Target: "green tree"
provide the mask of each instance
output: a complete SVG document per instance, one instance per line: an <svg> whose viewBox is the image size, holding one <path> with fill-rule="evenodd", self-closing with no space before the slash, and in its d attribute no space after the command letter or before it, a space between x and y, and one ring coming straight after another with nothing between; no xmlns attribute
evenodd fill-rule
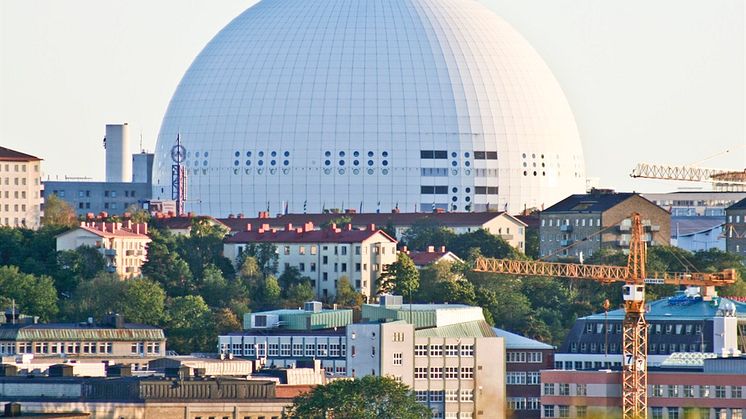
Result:
<svg viewBox="0 0 746 419"><path fill-rule="evenodd" d="M258 244L249 244L239 257L238 266L242 266L243 260L247 257L253 257L258 265L260 270L264 276L277 274L279 256L276 245L269 243L260 243Z"/></svg>
<svg viewBox="0 0 746 419"><path fill-rule="evenodd" d="M166 334L169 341L169 348L179 353L185 354L197 351L214 351L215 343L215 333L212 313L202 297L189 295L170 299L167 303L167 313Z"/></svg>
<svg viewBox="0 0 746 419"><path fill-rule="evenodd" d="M89 246L82 246L73 250L61 251L57 253L57 262L58 268L54 274L55 284L59 291L69 293L76 289L81 280L90 280L105 269L106 265L105 259L97 249Z"/></svg>
<svg viewBox="0 0 746 419"><path fill-rule="evenodd" d="M235 274L233 266L230 260L222 256L223 248L223 240L227 232L225 226L212 224L209 219L204 217L193 219L189 237L179 237L179 254L187 263L191 271L195 278L202 277L204 269L211 264L220 268L223 272L224 277L233 278Z"/></svg>
<svg viewBox="0 0 746 419"><path fill-rule="evenodd" d="M149 234L152 241L147 246L148 257L142 268L143 275L159 283L166 290L169 295L176 296L181 296L190 294L195 292L197 288L191 271L188 265L176 251L177 246L176 239L170 232L156 229L150 229Z"/></svg>
<svg viewBox="0 0 746 419"><path fill-rule="evenodd" d="M337 286L335 301L336 304L342 307L360 307L363 302L363 295L355 290L351 284L349 278L346 276L341 276L338 281Z"/></svg>
<svg viewBox="0 0 746 419"><path fill-rule="evenodd" d="M44 208L44 215L41 220L43 226L55 226L69 228L73 228L78 225L78 221L75 210L65 201L53 194L45 197Z"/></svg>
<svg viewBox="0 0 746 419"><path fill-rule="evenodd" d="M309 281L305 281L303 282L291 285L286 292L286 296L283 302L283 306L291 308L300 307L306 302L314 300L315 294L313 289Z"/></svg>
<svg viewBox="0 0 746 419"><path fill-rule="evenodd" d="M280 302L281 290L277 278L271 275L270 275L258 281L255 289L252 294L253 298L252 305L252 309L257 310L276 308Z"/></svg>
<svg viewBox="0 0 746 419"><path fill-rule="evenodd" d="M148 211L136 205L131 205L127 207L125 212L130 214L130 220L134 223L147 223L150 221L151 217Z"/></svg>
<svg viewBox="0 0 746 419"><path fill-rule="evenodd" d="M400 252L397 257L397 261L389 265L386 271L379 277L379 290L386 292L392 292L404 296L408 296L411 302L412 298L412 294L419 286L419 272L411 259L407 254Z"/></svg>
<svg viewBox="0 0 746 419"><path fill-rule="evenodd" d="M213 265L208 265L203 272L203 277L200 289L200 295L202 295L208 305L212 307L223 307L235 292L231 284L224 278L220 269Z"/></svg>
<svg viewBox="0 0 746 419"><path fill-rule="evenodd" d="M125 283L118 278L116 274L102 273L90 280L82 281L68 300L64 300L62 304L62 310L63 318L72 322L77 322L91 316L97 319L103 319L109 312L119 312L119 305L123 299Z"/></svg>
<svg viewBox="0 0 746 419"><path fill-rule="evenodd" d="M429 246L434 246L438 247L447 245L456 235L453 231L429 219L424 219L414 222L411 227L404 232L401 241L412 250L424 250Z"/></svg>
<svg viewBox="0 0 746 419"><path fill-rule="evenodd" d="M426 406L417 402L414 397L412 390L405 385L389 377L371 376L366 376L360 379L348 380L337 380L325 385L316 386L309 392L297 397L293 404L283 416L284 418L323 419L332 416L336 419L423 419L432 417L432 411Z"/></svg>
<svg viewBox="0 0 746 419"><path fill-rule="evenodd" d="M341 215L336 217L332 218L325 222L321 223L319 227L323 229L329 228L333 223L336 227L340 228L347 225L352 223L352 218L347 215Z"/></svg>
<svg viewBox="0 0 746 419"><path fill-rule="evenodd" d="M515 259L523 257L521 253L500 237L482 229L473 232L456 235L450 238L446 244L448 249L463 259L468 257L471 249L479 249L482 255L486 257L497 258L508 258Z"/></svg>
<svg viewBox="0 0 746 419"><path fill-rule="evenodd" d="M125 319L130 322L151 325L157 325L161 323L164 317L164 312L165 292L159 284L146 278L137 278L124 281L123 300L116 304L119 313L123 314Z"/></svg>
<svg viewBox="0 0 746 419"><path fill-rule="evenodd" d="M242 330L242 325L239 317L228 308L221 308L214 312L213 318L216 340L218 335L222 335Z"/></svg>
<svg viewBox="0 0 746 419"><path fill-rule="evenodd" d="M0 266L0 299L6 302L14 300L17 308L21 313L40 317L43 321L48 321L54 318L58 311L57 301L58 302L57 292L51 278L47 276L37 276L20 272L18 268L14 266Z"/></svg>

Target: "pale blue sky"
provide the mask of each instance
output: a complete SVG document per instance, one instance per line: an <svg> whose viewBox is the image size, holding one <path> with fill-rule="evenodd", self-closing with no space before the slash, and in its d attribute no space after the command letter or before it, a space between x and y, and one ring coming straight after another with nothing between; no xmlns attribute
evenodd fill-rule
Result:
<svg viewBox="0 0 746 419"><path fill-rule="evenodd" d="M622 190L659 191L704 184L677 185L668 182L633 180L627 176L637 161L690 163L731 148L733 152L705 162L701 165L739 169L746 167L746 141L744 1L738 0L482 0L513 25L536 47L560 81L574 111L584 144L588 176L601 177L601 184ZM241 11L253 4L254 0L127 0L1 0L0 5L0 144L45 158L45 172L52 176L87 176L103 179L104 163L101 141L106 123L130 122L134 152L142 132L144 148L152 150L169 98L189 64L211 37Z"/></svg>

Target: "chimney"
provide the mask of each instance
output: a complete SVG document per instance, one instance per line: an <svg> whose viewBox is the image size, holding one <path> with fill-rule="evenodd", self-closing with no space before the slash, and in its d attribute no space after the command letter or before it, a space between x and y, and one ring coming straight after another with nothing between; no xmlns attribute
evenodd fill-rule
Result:
<svg viewBox="0 0 746 419"><path fill-rule="evenodd" d="M306 222L304 226L304 230L305 232L309 232L314 230L314 226L313 222L309 222L311 221L307 222Z"/></svg>
<svg viewBox="0 0 746 419"><path fill-rule="evenodd" d="M291 223L287 223L285 226L285 231L292 231L293 229L293 225Z"/></svg>
<svg viewBox="0 0 746 419"><path fill-rule="evenodd" d="M270 229L270 225L265 223L266 224L262 224L262 230L267 231L271 230Z"/></svg>
<svg viewBox="0 0 746 419"><path fill-rule="evenodd" d="M405 254L409 254L408 247L406 246L402 246L400 251Z"/></svg>
<svg viewBox="0 0 746 419"><path fill-rule="evenodd" d="M237 218L242 219L244 218L244 214L242 213L238 213L237 216Z"/></svg>
<svg viewBox="0 0 746 419"><path fill-rule="evenodd" d="M235 217L235 215L231 213L231 214L228 215L228 219L234 219Z"/></svg>
<svg viewBox="0 0 746 419"><path fill-rule="evenodd" d="M396 214L400 213L400 209L399 208L395 208L391 210L391 213L395 213Z"/></svg>
<svg viewBox="0 0 746 419"><path fill-rule="evenodd" d="M428 246L427 249L427 253L434 253L434 246Z"/></svg>
<svg viewBox="0 0 746 419"><path fill-rule="evenodd" d="M331 223L329 227L330 230L332 231L336 231L337 227L336 223Z"/></svg>
<svg viewBox="0 0 746 419"><path fill-rule="evenodd" d="M446 248L445 246L441 246L440 248L440 252L442 253L446 253Z"/></svg>
<svg viewBox="0 0 746 419"><path fill-rule="evenodd" d="M247 223L245 227L245 231L250 232L252 231L252 225L251 223Z"/></svg>
<svg viewBox="0 0 746 419"><path fill-rule="evenodd" d="M369 231L376 231L376 225L372 223L368 226Z"/></svg>
<svg viewBox="0 0 746 419"><path fill-rule="evenodd" d="M350 223L351 224L347 224L345 228L347 231L351 231L352 229L352 224Z"/></svg>
<svg viewBox="0 0 746 419"><path fill-rule="evenodd" d="M125 223L124 222L124 227L127 229L131 230L132 228L133 223L132 223L131 219L127 219Z"/></svg>

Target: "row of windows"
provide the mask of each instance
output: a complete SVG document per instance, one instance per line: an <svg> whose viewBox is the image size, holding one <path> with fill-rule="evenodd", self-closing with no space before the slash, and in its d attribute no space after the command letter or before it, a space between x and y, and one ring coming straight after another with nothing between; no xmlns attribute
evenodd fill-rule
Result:
<svg viewBox="0 0 746 419"><path fill-rule="evenodd" d="M448 194L448 186L446 185L443 185L439 186L421 186L421 194Z"/></svg>
<svg viewBox="0 0 746 419"><path fill-rule="evenodd" d="M651 397L686 398L712 398L728 398L739 399L743 398L743 387L739 386L721 386L699 385L652 385L650 393Z"/></svg>
<svg viewBox="0 0 746 419"><path fill-rule="evenodd" d="M243 416L243 419L267 419L266 416L255 416L257 417L249 416ZM215 416L209 416L204 419L219 419ZM234 416L222 416L222 419L229 419L233 417ZM279 416L272 416L268 419L279 419ZM194 419L203 419L203 417L201 416L195 416Z"/></svg>
<svg viewBox="0 0 746 419"><path fill-rule="evenodd" d="M690 417L711 418L710 408L706 408L686 407L682 408L676 407L650 407L650 417L653 419L681 419ZM588 411L587 406L574 406L575 411L574 415L570 416L570 407L566 405L544 405L542 418L579 418L588 416ZM714 408L714 414L716 419L743 419L743 409L739 408ZM664 408L666 413L664 416Z"/></svg>
<svg viewBox="0 0 746 419"><path fill-rule="evenodd" d="M19 212L19 207L21 212L25 212L27 208L26 204L17 204L13 204L13 208L12 206L14 212ZM10 204L5 204L4 207L4 211L6 212L10 212Z"/></svg>
<svg viewBox="0 0 746 419"><path fill-rule="evenodd" d="M681 335L700 335L702 332L702 324L664 323L652 323L648 325L648 333L662 335L660 334L672 335L670 334ZM585 328L585 334L603 334L607 332L609 333L622 334L622 323L615 323L607 326L602 322L595 323L587 322Z"/></svg>
<svg viewBox="0 0 746 419"><path fill-rule="evenodd" d="M340 245L342 246L332 246L333 254L336 255L348 255L348 246ZM372 254L387 254L387 246L380 245L372 247ZM354 255L368 254L368 247L362 247L358 245L354 249ZM283 255L291 255L291 245L283 245ZM300 245L297 249L298 255L306 255L306 246ZM317 245L310 245L309 250L311 255L316 255L318 250ZM396 254L396 249L395 245L392 245L390 250L391 254ZM329 246L322 246L322 251L328 251ZM239 253L243 251L243 247L239 246ZM324 256L324 263L328 263L326 261L327 256Z"/></svg>
<svg viewBox="0 0 746 419"><path fill-rule="evenodd" d="M221 343L221 353L231 353L238 356L281 357L342 357L346 356L346 344L340 343L305 343L270 343L261 342L263 343L235 343L229 344Z"/></svg>
<svg viewBox="0 0 746 419"><path fill-rule="evenodd" d="M621 362L599 361L555 361L555 369L575 370L588 369L599 369L604 368L609 369L613 367L617 367L621 366Z"/></svg>
<svg viewBox="0 0 746 419"><path fill-rule="evenodd" d="M742 220L741 215L737 215L733 216L734 215L729 215L728 218L728 223L741 223ZM743 220L744 223L746 223L746 215L744 215Z"/></svg>
<svg viewBox="0 0 746 419"><path fill-rule="evenodd" d="M475 151L474 154L474 159L477 160L497 160L498 156L496 151Z"/></svg>
<svg viewBox="0 0 746 419"><path fill-rule="evenodd" d="M415 367L414 376L415 379L459 379L473 379L473 367Z"/></svg>
<svg viewBox="0 0 746 419"><path fill-rule="evenodd" d="M509 351L507 354L507 363L539 363L543 362L543 352L526 352Z"/></svg>
<svg viewBox="0 0 746 419"><path fill-rule="evenodd" d="M519 371L509 371L506 375L506 384L511 385L540 385L540 372L536 371L531 372Z"/></svg>
<svg viewBox="0 0 746 419"><path fill-rule="evenodd" d="M22 354L94 354L98 353L107 354L112 354L113 342L19 342L17 345L17 353ZM135 342L131 344L131 354L160 353L161 347L160 342ZM16 353L16 343L0 343L0 353L7 354L12 354Z"/></svg>
<svg viewBox="0 0 746 419"><path fill-rule="evenodd" d="M563 225L571 226L571 222L569 218L564 219L543 218L541 221L541 226L543 227L547 226L551 227L554 226L559 227ZM594 226L594 220L596 228L601 226L601 218L574 218L574 226L585 227L586 225L590 227Z"/></svg>
<svg viewBox="0 0 746 419"><path fill-rule="evenodd" d="M446 159L448 158L447 151L445 150L421 150L420 154L420 158L423 159Z"/></svg>
<svg viewBox="0 0 746 419"><path fill-rule="evenodd" d="M541 405L540 403L540 399L536 397L508 397L507 399L510 409L515 411L518 410L539 410Z"/></svg>
<svg viewBox="0 0 746 419"><path fill-rule="evenodd" d="M423 403L431 402L429 403L455 402L471 402L474 398L474 391L471 389L462 389L460 390L454 389L452 390L419 390L415 391L415 397L418 402Z"/></svg>
<svg viewBox="0 0 746 419"><path fill-rule="evenodd" d="M663 343L657 344L652 342L648 344L648 353L653 354L670 354L676 352L706 352L708 344L704 342L696 343ZM582 342L582 343L573 342L570 346L570 353L612 353L612 354L621 353L621 346L615 343L610 343L608 347L608 352L605 343L597 343L593 342L589 343Z"/></svg>
<svg viewBox="0 0 746 419"><path fill-rule="evenodd" d="M4 172L11 172L11 167L13 172L26 172L27 170L27 164L14 164L12 165L8 163L3 164L5 165L0 165L0 171L3 171L3 166L4 168ZM39 165L34 163L33 167L35 172L39 172Z"/></svg>
<svg viewBox="0 0 746 419"><path fill-rule="evenodd" d="M459 356L466 357L474 357L474 345L468 344L460 344L462 345L454 344L444 345L438 344L424 345L415 345L415 357L424 357L428 356L435 357L435 356L439 357L444 355L447 357L455 357Z"/></svg>
<svg viewBox="0 0 746 419"><path fill-rule="evenodd" d="M13 180L13 184L17 186L23 186L27 185L27 178L25 177L14 177ZM4 178L3 179L3 184L6 185L10 185L10 179L12 178L6 177ZM38 179L35 178L35 183L33 184L38 185L39 183Z"/></svg>
<svg viewBox="0 0 746 419"><path fill-rule="evenodd" d="M557 384L553 383L544 383L543 388L542 394L545 395L552 396L556 395L563 396L570 396L570 384L566 383L561 383ZM587 384L574 384L575 389L574 396L587 396ZM555 392L555 388L558 390Z"/></svg>
<svg viewBox="0 0 746 419"><path fill-rule="evenodd" d="M473 419L473 412L449 412L433 411L431 419Z"/></svg>
<svg viewBox="0 0 746 419"><path fill-rule="evenodd" d="M498 193L498 187L492 187L476 186L475 189L475 194L478 195L497 195Z"/></svg>

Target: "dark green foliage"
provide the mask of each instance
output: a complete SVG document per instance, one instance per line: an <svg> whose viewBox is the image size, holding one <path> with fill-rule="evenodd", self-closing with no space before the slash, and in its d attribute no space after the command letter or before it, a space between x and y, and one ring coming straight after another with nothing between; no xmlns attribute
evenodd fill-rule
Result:
<svg viewBox="0 0 746 419"><path fill-rule="evenodd" d="M54 318L58 311L57 300L57 293L51 278L47 276L36 277L37 276L20 272L17 267L11 266L0 266L0 299L6 304L11 303L15 300L15 306L21 313L35 316L39 316L42 320L47 321ZM12 308L10 306L2 308Z"/></svg>
<svg viewBox="0 0 746 419"><path fill-rule="evenodd" d="M216 333L212 313L202 297L189 295L190 296L176 297L168 300L166 312L168 320L165 325L168 332L168 348L181 354L186 354L196 351L209 351L214 350Z"/></svg>
<svg viewBox="0 0 746 419"><path fill-rule="evenodd" d="M417 402L414 397L411 389L391 378L376 376L366 376L360 379L346 380L336 380L328 384L315 387L313 390L296 398L293 405L283 414L283 418L312 419L324 419L332 416L336 419L423 419L432 417L432 411L426 406Z"/></svg>
<svg viewBox="0 0 746 419"><path fill-rule="evenodd" d="M338 281L335 300L335 303L340 307L350 308L355 307L360 307L364 300L363 295L356 291L350 282L348 276L341 276Z"/></svg>
<svg viewBox="0 0 746 419"><path fill-rule="evenodd" d="M276 246L270 243L263 243L259 244L250 244L239 257L237 265L242 267L243 259L250 256L254 258L260 271L264 275L275 275L278 270L278 255Z"/></svg>
<svg viewBox="0 0 746 419"><path fill-rule="evenodd" d="M388 266L388 269L379 277L379 290L400 295L405 296L411 300L413 293L419 288L419 272L410 257L404 253L399 253L397 257L397 261Z"/></svg>
<svg viewBox="0 0 746 419"><path fill-rule="evenodd" d="M457 235L451 230L446 228L431 220L417 221L404 233L401 239L403 243L413 250L423 250L430 246L448 246L449 242Z"/></svg>
<svg viewBox="0 0 746 419"><path fill-rule="evenodd" d="M105 269L106 265L105 259L97 249L89 246L82 246L74 250L61 251L57 253L57 262L58 268L55 277L55 283L59 291L67 293L73 292L81 281L85 280L89 280Z"/></svg>

